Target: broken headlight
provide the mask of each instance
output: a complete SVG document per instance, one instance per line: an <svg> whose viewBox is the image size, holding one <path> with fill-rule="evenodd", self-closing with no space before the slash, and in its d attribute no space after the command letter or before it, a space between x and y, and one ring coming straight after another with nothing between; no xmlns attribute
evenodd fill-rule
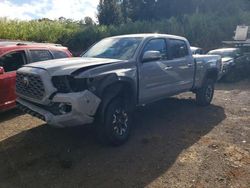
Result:
<svg viewBox="0 0 250 188"><path fill-rule="evenodd" d="M58 92L63 93L78 92L83 91L88 88L87 85L87 80L88 79L84 78L77 79L71 76L55 76L52 78L52 82L54 86L57 90Z"/></svg>

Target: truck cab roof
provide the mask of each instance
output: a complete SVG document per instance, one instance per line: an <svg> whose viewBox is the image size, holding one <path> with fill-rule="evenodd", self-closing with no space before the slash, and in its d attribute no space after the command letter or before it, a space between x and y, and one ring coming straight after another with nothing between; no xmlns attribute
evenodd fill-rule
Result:
<svg viewBox="0 0 250 188"><path fill-rule="evenodd" d="M109 38L127 38L131 37L131 38L135 37L148 38L162 37L167 38L176 39L188 41L187 40L186 38L174 35L166 34L150 33L146 33L142 34L136 34L120 35L112 37Z"/></svg>

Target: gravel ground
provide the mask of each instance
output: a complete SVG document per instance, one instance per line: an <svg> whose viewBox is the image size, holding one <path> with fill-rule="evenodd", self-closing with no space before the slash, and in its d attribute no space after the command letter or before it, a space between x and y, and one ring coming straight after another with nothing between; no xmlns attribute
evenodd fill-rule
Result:
<svg viewBox="0 0 250 188"><path fill-rule="evenodd" d="M250 79L234 84L218 84L216 89L215 98L212 105L204 108L196 106L191 93L184 94L149 105L136 111L134 123L135 127L129 142L123 146L115 148L100 145L96 141L91 127L82 127L67 129L57 129L51 128L40 121L28 115L21 114L18 110L14 110L0 114L0 187L6 188L11 187L66 187L105 187L109 188L126 187L201 187L229 187L250 188Z"/></svg>

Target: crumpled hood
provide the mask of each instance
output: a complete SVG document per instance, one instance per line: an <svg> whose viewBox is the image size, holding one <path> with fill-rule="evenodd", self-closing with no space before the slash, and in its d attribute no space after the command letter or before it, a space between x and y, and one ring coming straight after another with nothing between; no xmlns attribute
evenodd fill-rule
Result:
<svg viewBox="0 0 250 188"><path fill-rule="evenodd" d="M225 63L232 60L234 59L230 57L223 57L222 59L222 63Z"/></svg>
<svg viewBox="0 0 250 188"><path fill-rule="evenodd" d="M94 58L87 58L80 57L76 58L68 58L51 60L47 61L43 61L30 64L24 66L27 67L38 68L43 69L48 71L51 76L69 75L76 71L77 70L83 68L89 68L93 67L100 66L113 63L120 62L121 60L112 59Z"/></svg>

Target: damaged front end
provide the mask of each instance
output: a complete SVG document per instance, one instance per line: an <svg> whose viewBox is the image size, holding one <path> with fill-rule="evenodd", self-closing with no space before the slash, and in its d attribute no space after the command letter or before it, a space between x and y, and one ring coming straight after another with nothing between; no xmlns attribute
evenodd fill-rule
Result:
<svg viewBox="0 0 250 188"><path fill-rule="evenodd" d="M77 63L66 66L60 61L52 62L56 65L54 67L49 61L45 66L43 62L37 66L37 64L30 66L25 66L17 71L17 80L16 91L18 96L17 103L19 107L24 111L47 122L47 123L57 127L62 127L75 126L93 123L97 111L104 97L105 90L108 86L120 81L123 78L129 79L131 82L135 83L136 77L136 67L133 62L129 63L112 60L98 59L87 59L90 61L97 61L100 63L84 63L77 59L76 58Z"/></svg>
<svg viewBox="0 0 250 188"><path fill-rule="evenodd" d="M24 72L27 70L25 68L18 70L17 77L17 92L18 96L17 103L18 108L29 114L45 121L52 126L61 127L76 126L80 125L93 123L95 114L98 108L101 101L99 97L89 90L88 85L88 78L79 78L77 79L72 76L55 76L48 80L48 75L43 77L43 74L46 74L46 71L36 70L35 67L32 71ZM40 84L39 87L44 87L38 90L41 91L39 101L36 96L38 88L38 83ZM29 79L29 85L23 81Z"/></svg>

